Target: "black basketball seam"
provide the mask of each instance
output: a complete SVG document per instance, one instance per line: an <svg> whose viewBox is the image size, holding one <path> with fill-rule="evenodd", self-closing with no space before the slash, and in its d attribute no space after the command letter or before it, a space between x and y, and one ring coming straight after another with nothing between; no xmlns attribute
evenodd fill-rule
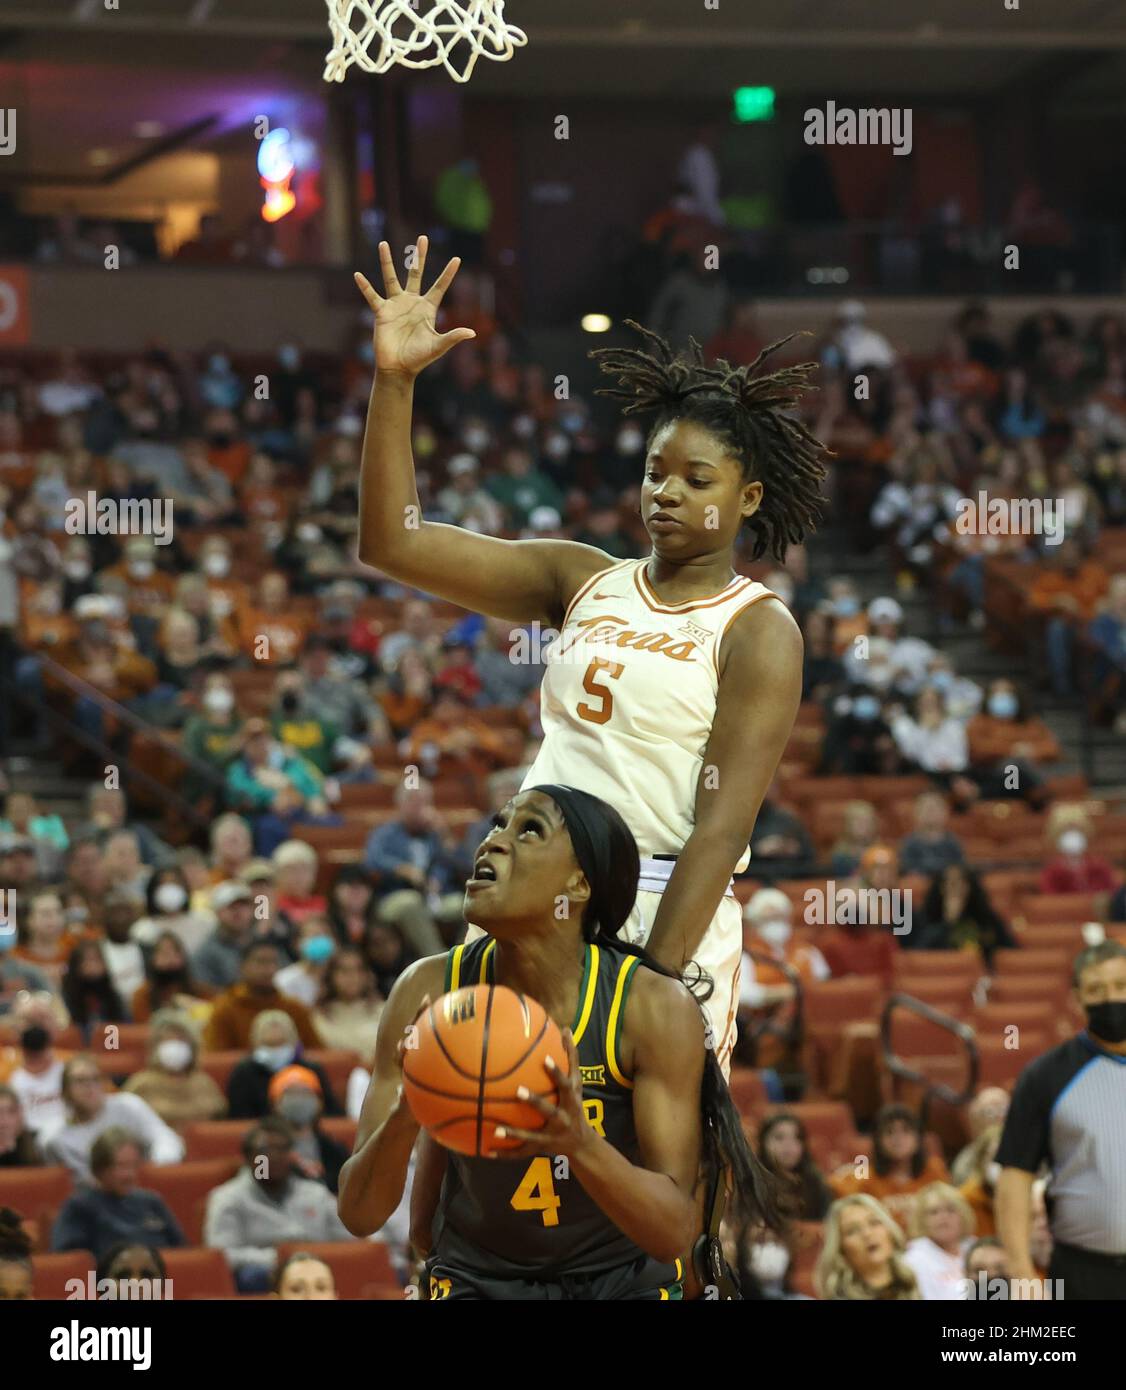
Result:
<svg viewBox="0 0 1126 1390"><path fill-rule="evenodd" d="M487 1079L491 1082L502 1080L511 1075L524 1063L537 1046L547 1030L548 1023L551 1022L545 1011L543 1025L536 1037L531 1041L526 1049L508 1069L495 1075L490 1075ZM524 996L518 996L522 1001Z"/></svg>
<svg viewBox="0 0 1126 1390"><path fill-rule="evenodd" d="M484 1120L484 1093L487 1082L486 1071L487 1065L493 1001L495 987L491 983L488 987L488 995L482 1032L481 1060L478 1079L476 1142L476 1155L481 1156L481 1143Z"/></svg>
<svg viewBox="0 0 1126 1390"><path fill-rule="evenodd" d="M432 1034L444 1056L451 1067L462 1076L471 1081L477 1080L473 1073L462 1068L453 1058L445 1046L436 1022L432 1016L431 1021L431 1028ZM470 986L463 988L472 989L477 987ZM431 1006L431 1016L433 1012L435 1006Z"/></svg>

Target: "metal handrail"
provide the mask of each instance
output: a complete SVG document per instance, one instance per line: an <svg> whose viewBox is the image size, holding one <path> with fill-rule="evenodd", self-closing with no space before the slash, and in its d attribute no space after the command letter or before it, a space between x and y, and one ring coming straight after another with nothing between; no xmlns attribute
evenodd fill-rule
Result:
<svg viewBox="0 0 1126 1390"><path fill-rule="evenodd" d="M980 1057L973 1028L907 993L894 991L885 1003L880 1020L880 1040L884 1065L898 1079L923 1085L924 1092L920 1108L920 1124L924 1129L931 1099L937 1098L954 1107L959 1107L971 1099L976 1090L980 1067ZM956 1091L944 1083L933 1081L901 1060L894 1051L891 1040L891 1019L896 1008L903 1008L954 1034L965 1044L968 1062L968 1079L962 1091Z"/></svg>

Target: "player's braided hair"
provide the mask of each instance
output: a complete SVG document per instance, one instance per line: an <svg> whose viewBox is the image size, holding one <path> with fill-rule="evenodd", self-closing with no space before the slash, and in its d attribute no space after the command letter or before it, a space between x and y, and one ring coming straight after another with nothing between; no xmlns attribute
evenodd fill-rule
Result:
<svg viewBox="0 0 1126 1390"><path fill-rule="evenodd" d="M818 364L808 361L759 375L763 362L799 334L791 334L763 349L749 366L735 367L721 358L709 365L698 342L690 338L689 353L677 355L662 337L629 319L625 321L648 342L646 347L594 349L589 353L602 371L617 378L619 386L599 388L595 393L624 400L623 413L657 412L648 437L673 420L696 421L720 437L742 465L744 482L755 480L763 483L761 506L744 522L752 537L753 559L769 554L783 561L787 545L801 543L820 521L826 449L794 413L804 393L815 388L809 378Z"/></svg>

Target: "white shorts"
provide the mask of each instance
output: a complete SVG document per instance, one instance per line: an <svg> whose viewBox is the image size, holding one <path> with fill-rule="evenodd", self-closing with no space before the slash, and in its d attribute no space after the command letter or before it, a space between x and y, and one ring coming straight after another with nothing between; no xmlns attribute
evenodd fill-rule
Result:
<svg viewBox="0 0 1126 1390"><path fill-rule="evenodd" d="M714 1048L725 1079L729 1079L732 1053L737 1035L737 1016L742 955L742 907L732 892L721 900L694 958L695 963L712 981L711 995L701 1005L710 1034L709 1041ZM634 907L619 934L633 945L646 945L662 896L657 885L672 871L672 862L657 862L642 858L642 881L654 887L639 889ZM469 924L465 940L471 941L484 934L480 928ZM688 984L692 984L695 974L690 965L687 973Z"/></svg>

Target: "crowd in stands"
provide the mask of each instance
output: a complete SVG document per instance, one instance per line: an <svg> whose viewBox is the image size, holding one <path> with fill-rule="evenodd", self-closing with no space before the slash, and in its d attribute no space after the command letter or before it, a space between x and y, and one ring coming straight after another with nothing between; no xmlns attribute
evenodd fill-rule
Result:
<svg viewBox="0 0 1126 1390"><path fill-rule="evenodd" d="M18 1210L30 1252L83 1250L134 1269L204 1245L223 1251L232 1291L264 1293L288 1282L330 1297L333 1271L286 1248L347 1240L332 1193L354 1133L384 999L410 962L460 939L462 885L492 815L514 793L539 744L540 637L404 591L355 559L358 460L371 364L362 346L342 359L313 358L290 341L269 362L236 356L218 343L198 359L155 346L128 359L8 358L0 367L0 562L19 598L4 692L7 722L88 781L81 811L65 816L6 783L0 826L0 885L19 893L18 937L0 937L0 1168L62 1173ZM932 361L903 360L852 304L824 335L822 391L809 420L835 451L827 513L852 548L887 554L885 591L865 604L848 573L821 578L799 546L782 566L739 560L790 605L806 633L803 710L755 828L751 871L737 883L746 923L738 1075L760 1078L741 1102L772 1165L798 1177L805 1248L743 1232L732 1257L766 1297L801 1287L825 1297L945 1297L968 1266L1000 1270L990 1199L992 1152L1016 1069L998 1041L1002 1007L1026 1020L1022 1062L1054 1042L1071 957L1126 922L1126 820L1075 776L1052 776L1062 750L1037 709L1039 694L1084 689L1105 721L1121 720L1126 640L1126 329L1105 316L1089 329L1040 313L1004 344L976 305L962 314ZM479 336L419 379L413 440L422 516L511 537L575 537L625 559L648 553L636 501L645 435L634 420L609 424L585 399L556 400L548 375L479 304L464 302ZM881 1109L871 1021L894 986L975 1025L983 1048L981 1103L938 1135L907 1105ZM956 530L953 501L985 490L991 497L1063 496L1066 536L1055 548L1041 536L967 536ZM93 492L118 504L174 500L169 540L67 528L66 502ZM1031 633L1031 674L976 684L942 651L943 632L977 630L1001 643ZM810 888L905 898L904 920L808 914ZM811 1147L792 1080L846 1121ZM408 1272L401 1212L384 1233L388 1288ZM924 588L942 609L943 627L919 634L903 605ZM748 361L758 340L745 311L724 330L723 350Z"/></svg>

